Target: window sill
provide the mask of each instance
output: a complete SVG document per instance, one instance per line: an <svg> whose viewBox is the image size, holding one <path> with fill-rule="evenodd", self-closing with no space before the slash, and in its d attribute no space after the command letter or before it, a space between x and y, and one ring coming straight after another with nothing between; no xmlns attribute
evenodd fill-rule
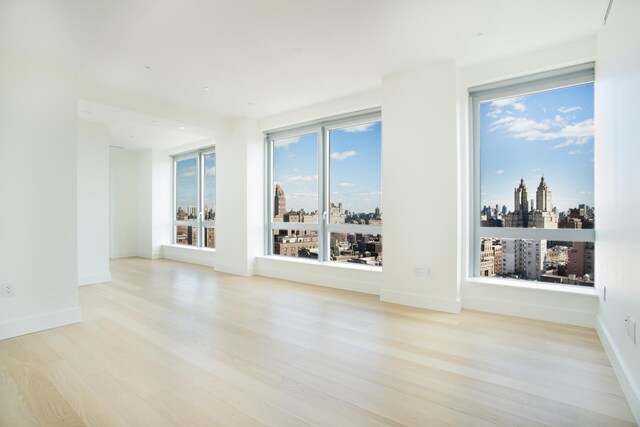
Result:
<svg viewBox="0 0 640 427"><path fill-rule="evenodd" d="M308 259L275 255L262 255L255 258L280 262L298 264L318 266L328 268L345 269L370 272L375 273L382 273L382 267L376 267L351 263L325 262L321 262Z"/></svg>
<svg viewBox="0 0 640 427"><path fill-rule="evenodd" d="M215 253L216 251L215 249L198 247L195 247L187 245L175 244L164 244L163 247L175 248L187 250L192 251L204 252L208 252Z"/></svg>
<svg viewBox="0 0 640 427"><path fill-rule="evenodd" d="M538 291L560 293L565 293L577 295L581 295L598 298L598 292L594 286L594 288L575 285L561 285L557 284L522 280L510 279L497 279L474 277L467 278L466 283L493 286L511 287L514 288L530 289Z"/></svg>

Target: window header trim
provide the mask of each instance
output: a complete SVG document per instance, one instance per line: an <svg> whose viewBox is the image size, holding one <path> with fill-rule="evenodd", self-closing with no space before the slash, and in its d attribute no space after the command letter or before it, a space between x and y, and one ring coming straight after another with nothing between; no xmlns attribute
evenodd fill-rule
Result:
<svg viewBox="0 0 640 427"><path fill-rule="evenodd" d="M270 140L286 138L286 137L310 133L322 127L327 127L334 128L348 125L360 121L364 122L381 120L381 107L374 108L362 110L304 122L272 129L264 131L264 135Z"/></svg>
<svg viewBox="0 0 640 427"><path fill-rule="evenodd" d="M595 62L589 62L582 64L553 70L481 85L469 88L469 93L474 102L481 102L487 100L508 97L515 95L520 95L554 89L593 82L595 78Z"/></svg>

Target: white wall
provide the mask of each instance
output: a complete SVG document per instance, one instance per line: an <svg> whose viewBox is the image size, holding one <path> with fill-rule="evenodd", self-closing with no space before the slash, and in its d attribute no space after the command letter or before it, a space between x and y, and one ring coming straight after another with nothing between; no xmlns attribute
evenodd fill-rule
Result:
<svg viewBox="0 0 640 427"><path fill-rule="evenodd" d="M77 126L77 159L78 175L77 179L78 201L78 283L82 285L106 282L111 280L109 268L109 129L104 125L79 120Z"/></svg>
<svg viewBox="0 0 640 427"><path fill-rule="evenodd" d="M62 70L31 61L0 51L0 282L15 284L15 296L11 298L0 298L0 339L80 321L81 313L78 304L77 224L76 97L73 76Z"/></svg>
<svg viewBox="0 0 640 427"><path fill-rule="evenodd" d="M264 218L263 214L264 162L264 140L255 120L247 119L233 120L231 133L216 142L216 172L217 176L216 203L216 257L215 264L216 270L233 274L246 275L254 274L256 256L263 253Z"/></svg>
<svg viewBox="0 0 640 427"><path fill-rule="evenodd" d="M458 264L459 244L458 222L459 200L457 81L457 68L454 61L448 61L385 77L382 86L383 141L384 261L381 300L456 313L460 309ZM426 278L414 275L416 267L427 267L432 272Z"/></svg>
<svg viewBox="0 0 640 427"><path fill-rule="evenodd" d="M593 61L596 54L596 38L590 37L547 49L464 68L461 72L459 100L463 112L459 127L463 142L461 146L462 205L464 214L461 219L462 243L460 248L462 259L461 268L462 278L461 295L463 308L473 309L590 327L594 327L598 303L595 293L570 294L556 291L552 286L546 285L545 289L533 289L529 287L493 285L471 279L472 274L469 269L471 241L471 237L467 232L469 228L469 204L471 203L470 178L471 165L469 157L469 128L468 89L475 86ZM602 223L598 217L598 228Z"/></svg>
<svg viewBox="0 0 640 427"><path fill-rule="evenodd" d="M139 218L138 214L139 206L139 165L137 152L115 148L111 148L109 153L110 181L110 258L138 256L139 250L139 228L138 224Z"/></svg>
<svg viewBox="0 0 640 427"><path fill-rule="evenodd" d="M139 256L152 259L162 257L162 246L172 243L172 216L173 178L173 160L164 150L148 149L138 153L139 195L138 219L139 235Z"/></svg>
<svg viewBox="0 0 640 427"><path fill-rule="evenodd" d="M640 210L640 169L637 164L640 157L640 140L637 123L640 116L640 51L639 47L640 29L638 22L640 15L640 3L636 0L617 0L613 5L607 24L599 33L595 91L596 101L596 174L597 240L596 263L598 281L607 287L607 300L600 299L598 331L636 418L640 423L640 284L637 266L640 252L640 230L634 223L634 218ZM632 343L626 333L624 319L625 312L629 314L637 321L636 344Z"/></svg>

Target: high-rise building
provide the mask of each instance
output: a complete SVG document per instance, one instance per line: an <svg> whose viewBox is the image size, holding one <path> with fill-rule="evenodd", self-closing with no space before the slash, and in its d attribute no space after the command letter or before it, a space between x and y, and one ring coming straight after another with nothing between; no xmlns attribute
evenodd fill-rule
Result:
<svg viewBox="0 0 640 427"><path fill-rule="evenodd" d="M521 212L525 213L529 212L528 199L528 195L526 186L522 177L518 188L514 189L514 212Z"/></svg>
<svg viewBox="0 0 640 427"><path fill-rule="evenodd" d="M551 199L552 193L544 179L544 176L543 176L537 189L536 194L536 204L537 210L545 212L548 211L552 211L553 208Z"/></svg>
<svg viewBox="0 0 640 427"><path fill-rule="evenodd" d="M276 184L274 200L274 216L283 216L286 212L286 199L284 191L280 185L281 184Z"/></svg>
<svg viewBox="0 0 640 427"><path fill-rule="evenodd" d="M514 189L514 211L505 216L505 227L509 227L524 228L528 227L529 208L528 195L526 186L522 177L519 187Z"/></svg>
<svg viewBox="0 0 640 427"><path fill-rule="evenodd" d="M211 249L215 248L215 228L213 227L206 227L205 230L204 237L205 241L204 242L204 246Z"/></svg>
<svg viewBox="0 0 640 427"><path fill-rule="evenodd" d="M572 274L582 278L586 274L590 275L590 280L593 280L594 276L594 242L574 242L573 246L569 252L569 259L567 267L567 274L571 275Z"/></svg>
<svg viewBox="0 0 640 427"><path fill-rule="evenodd" d="M526 279L535 280L539 280L544 268L545 257L547 252L547 241L545 240L506 239L502 241L503 274L514 274Z"/></svg>

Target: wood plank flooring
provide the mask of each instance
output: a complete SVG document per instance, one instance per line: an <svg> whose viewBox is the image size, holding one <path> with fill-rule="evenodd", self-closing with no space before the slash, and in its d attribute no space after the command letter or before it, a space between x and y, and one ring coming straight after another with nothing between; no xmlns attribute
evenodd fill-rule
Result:
<svg viewBox="0 0 640 427"><path fill-rule="evenodd" d="M311 426L632 426L636 423L594 330L471 311L453 315L382 303L374 296L258 277L246 278L217 273L207 268L161 260L131 258L112 261L113 283L81 287L80 296L84 322L0 342L0 426Z"/></svg>

